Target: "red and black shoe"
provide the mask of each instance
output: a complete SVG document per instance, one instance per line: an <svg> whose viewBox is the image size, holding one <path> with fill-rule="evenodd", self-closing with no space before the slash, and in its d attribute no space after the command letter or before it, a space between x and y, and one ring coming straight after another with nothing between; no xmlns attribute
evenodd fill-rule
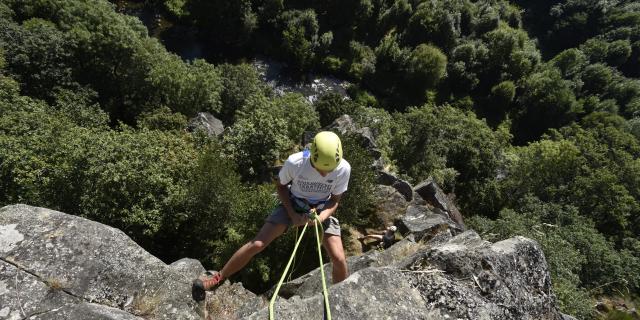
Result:
<svg viewBox="0 0 640 320"><path fill-rule="evenodd" d="M206 273L193 281L192 286L192 295L193 299L197 301L203 301L206 297L206 291L210 291L216 288L222 281L222 274L216 271L207 271Z"/></svg>

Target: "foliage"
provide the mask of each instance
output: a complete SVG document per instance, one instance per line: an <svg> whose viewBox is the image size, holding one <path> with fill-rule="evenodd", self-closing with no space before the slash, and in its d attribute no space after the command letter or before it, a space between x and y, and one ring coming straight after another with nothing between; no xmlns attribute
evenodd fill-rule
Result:
<svg viewBox="0 0 640 320"><path fill-rule="evenodd" d="M22 202L79 215L117 227L153 251L152 242L174 211L173 202L181 193L181 181L186 178L195 152L184 136L156 131L134 131L125 127L122 131L111 131L101 127L80 127L64 115L54 111L48 106L25 99L18 99L20 106L12 111L2 107L5 112L0 118L0 142L2 146L0 178L4 192L0 201L4 204Z"/></svg>
<svg viewBox="0 0 640 320"><path fill-rule="evenodd" d="M160 130L164 131L177 130L184 130L187 124L187 119L182 113L173 113L168 107L161 107L150 112L143 113L138 117L137 127L152 130Z"/></svg>
<svg viewBox="0 0 640 320"><path fill-rule="evenodd" d="M165 105L175 111L191 115L198 111L219 111L221 86L217 69L201 60L186 64L176 56L167 52L157 40L149 37L145 28L138 19L116 13L106 1L65 1L60 3L44 0L37 0L21 7L17 1L9 4L14 11L15 21L6 17L1 18L3 27L0 37L0 46L7 50L7 71L23 84L25 94L52 102L54 93L62 89L77 90L80 86L96 92L99 104L110 116L113 124L120 120L133 125L138 114L149 111L159 105Z"/></svg>
<svg viewBox="0 0 640 320"><path fill-rule="evenodd" d="M420 44L411 52L408 63L408 72L407 76L411 78L408 84L413 84L411 91L419 93L423 92L427 89L434 88L437 83L442 79L445 74L447 59L445 55L436 47L425 44Z"/></svg>
<svg viewBox="0 0 640 320"><path fill-rule="evenodd" d="M567 124L574 119L579 107L572 90L569 82L562 79L560 72L555 69L547 69L531 75L523 85L523 92L519 99L520 109L514 122L514 127L515 135L519 142L529 141L537 139L549 128L558 128Z"/></svg>
<svg viewBox="0 0 640 320"><path fill-rule="evenodd" d="M261 82L255 69L251 66L247 64L232 65L230 64L224 64L219 67L222 77L222 83L223 89L221 93L221 105L220 118L225 124L229 124L233 123L236 111L241 109L251 95L257 93L264 91L264 86Z"/></svg>
<svg viewBox="0 0 640 320"><path fill-rule="evenodd" d="M318 45L318 32L319 28L316 16L315 11L311 10L299 11L301 10L290 10L282 13L280 18L282 21L282 48L283 58L292 63L294 68L301 71L309 68L315 58L315 50Z"/></svg>
<svg viewBox="0 0 640 320"><path fill-rule="evenodd" d="M269 172L269 168L279 159L284 157L290 145L290 141L287 135L287 125L286 120L278 117L264 108L258 108L239 119L230 127L228 132L224 138L224 143L225 147L238 165L238 168L244 177L252 177L263 176Z"/></svg>
<svg viewBox="0 0 640 320"><path fill-rule="evenodd" d="M301 96L297 94L288 94L274 99L270 99L264 95L256 94L247 99L245 106L237 113L237 120L230 128L224 139L225 147L238 164L238 168L244 177L268 177L269 169L278 160L286 158L287 154L291 147L301 140L304 131L312 131L318 128L318 116L309 103Z"/></svg>
<svg viewBox="0 0 640 320"><path fill-rule="evenodd" d="M222 90L222 85L218 70L212 65L207 63L203 60L198 59L190 63L185 63L176 56L171 55L165 57L165 60L155 64L147 75L147 79L155 91L157 90L154 103L169 106L173 110L189 116L193 116L198 112L206 111L216 113L220 111L221 107L220 94Z"/></svg>
<svg viewBox="0 0 640 320"><path fill-rule="evenodd" d="M190 14L186 19L190 20L200 30L200 38L212 48L220 48L228 54L233 54L235 49L242 48L252 38L255 31L258 26L258 18L255 11L253 10L251 1L247 0L230 1L216 0L212 1L206 0L192 0L187 2L185 6Z"/></svg>
<svg viewBox="0 0 640 320"><path fill-rule="evenodd" d="M502 152L508 142L509 135L501 131L492 131L484 121L478 119L471 113L459 111L449 106L436 107L428 105L418 108L412 108L407 113L395 115L392 139L392 157L396 162L400 171L411 177L413 182L419 182L431 176L448 191L454 191L462 197L461 202L468 204L483 201L470 191L481 189L487 179L493 179L500 165Z"/></svg>
<svg viewBox="0 0 640 320"><path fill-rule="evenodd" d="M372 221L376 215L372 204L376 202L373 197L374 191L375 175L372 166L374 160L371 154L364 148L362 138L356 134L348 134L341 137L344 158L348 161L351 166L351 173L348 190L340 203L337 216L341 221L350 225L361 226L365 226L378 221Z"/></svg>
<svg viewBox="0 0 640 320"><path fill-rule="evenodd" d="M62 32L52 23L42 19L35 18L25 21L20 27L5 20L3 23L8 23L7 28L2 31L3 35L0 39L7 39L11 39L11 45L3 45L7 50L6 55L9 72L16 75L16 79L23 84L26 95L43 99L51 99L54 92L54 88L60 86L73 87L77 85L73 78L70 64L72 56L71 48L75 45L72 40ZM6 41L0 40L0 43Z"/></svg>
<svg viewBox="0 0 640 320"><path fill-rule="evenodd" d="M336 93L326 93L319 96L317 100L313 104L314 107L319 116L320 126L324 127L332 123L336 119L345 114L352 115L355 108L353 101L347 99Z"/></svg>

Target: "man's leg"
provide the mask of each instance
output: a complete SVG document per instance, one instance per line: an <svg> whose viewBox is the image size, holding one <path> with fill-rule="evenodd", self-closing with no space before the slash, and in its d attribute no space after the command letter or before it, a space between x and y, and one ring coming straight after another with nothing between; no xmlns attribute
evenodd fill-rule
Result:
<svg viewBox="0 0 640 320"><path fill-rule="evenodd" d="M325 249L329 255L333 266L332 277L334 284L342 281L347 278L348 274L348 268L345 255L343 248L342 242L340 236L324 233L323 245Z"/></svg>
<svg viewBox="0 0 640 320"><path fill-rule="evenodd" d="M287 229L287 225L283 224L278 224L266 222L253 240L250 241L237 250L227 262L220 272L224 278L228 278L243 268L251 259L254 256L268 246L272 241L278 237Z"/></svg>

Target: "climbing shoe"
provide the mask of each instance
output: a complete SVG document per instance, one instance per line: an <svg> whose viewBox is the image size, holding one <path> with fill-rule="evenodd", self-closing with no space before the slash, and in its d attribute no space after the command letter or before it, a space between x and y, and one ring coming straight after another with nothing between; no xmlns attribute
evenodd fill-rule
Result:
<svg viewBox="0 0 640 320"><path fill-rule="evenodd" d="M197 301L201 301L205 299L206 295L206 291L210 291L217 287L222 281L222 276L219 272L215 271L208 271L203 275L202 275L193 281L192 286L192 295L193 299Z"/></svg>

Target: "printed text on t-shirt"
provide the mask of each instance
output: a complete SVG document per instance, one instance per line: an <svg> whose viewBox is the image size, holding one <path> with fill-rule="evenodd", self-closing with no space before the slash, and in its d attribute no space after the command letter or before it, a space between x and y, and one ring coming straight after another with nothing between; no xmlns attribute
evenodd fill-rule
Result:
<svg viewBox="0 0 640 320"><path fill-rule="evenodd" d="M311 182L298 180L297 183L302 192L312 192L329 193L332 185L323 183L321 182Z"/></svg>

